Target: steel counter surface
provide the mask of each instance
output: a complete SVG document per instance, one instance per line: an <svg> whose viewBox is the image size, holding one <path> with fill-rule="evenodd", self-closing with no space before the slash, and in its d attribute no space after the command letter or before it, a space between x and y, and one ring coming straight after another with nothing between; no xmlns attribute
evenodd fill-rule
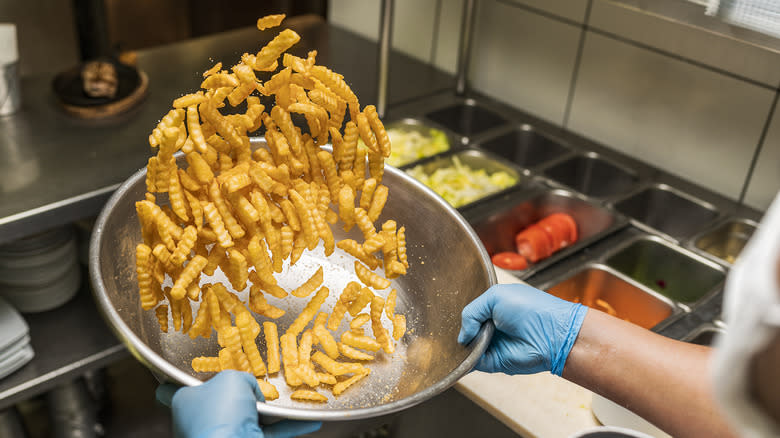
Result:
<svg viewBox="0 0 780 438"><path fill-rule="evenodd" d="M0 244L61 224L96 215L119 184L144 165L151 154L146 138L161 117L165 115L176 97L197 89L202 78L200 73L219 61L232 66L244 52L254 53L279 30L261 31L251 27L139 51L137 64L150 78L148 96L139 106L120 116L100 121L82 121L67 115L60 108L52 91L53 71L22 78L22 107L18 113L0 118ZM317 50L319 63L343 74L364 105L376 101L376 44L357 35L327 24L318 17L304 16L288 19L282 24L301 34L302 40L291 52L304 57L309 50ZM391 60L393 66L389 84L389 103L393 105L452 87L454 82L451 76L404 55L393 53Z"/></svg>
<svg viewBox="0 0 780 438"><path fill-rule="evenodd" d="M43 393L60 384L68 382L88 371L105 366L128 355L128 351L116 338L104 322L96 308L86 279L77 295L63 306L51 311L23 315L30 328L31 344L36 355L29 363L0 381L0 410ZM84 271L84 279L88 277Z"/></svg>

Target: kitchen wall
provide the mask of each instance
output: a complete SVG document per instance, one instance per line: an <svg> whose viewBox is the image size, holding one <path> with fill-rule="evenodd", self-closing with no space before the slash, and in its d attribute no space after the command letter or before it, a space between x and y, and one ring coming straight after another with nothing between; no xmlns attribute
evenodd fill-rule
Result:
<svg viewBox="0 0 780 438"><path fill-rule="evenodd" d="M479 0L469 79L471 87L501 101L714 190L734 200L743 198L748 205L765 210L780 188L780 111L776 111L780 80L780 42L767 37L761 45L741 39L742 30L703 16L702 8L685 4L694 22L706 25L707 29L639 7L649 2L593 0ZM450 72L455 70L463 0L396 0L393 47ZM367 37L377 39L379 0L330 0L328 20Z"/></svg>
<svg viewBox="0 0 780 438"><path fill-rule="evenodd" d="M20 57L19 61L20 75L25 76L50 71L60 71L73 66L79 60L78 45L74 19L70 1L32 0L21 1L13 0L0 0L0 23L15 23L17 28L17 40Z"/></svg>
<svg viewBox="0 0 780 438"><path fill-rule="evenodd" d="M254 25L256 18L265 14L285 13L289 16L308 14L324 15L326 0L231 0L229 8L220 3L209 0L104 0L110 48L121 50L136 50L237 28ZM74 16L74 1L30 0L0 0L0 23L14 23L17 27L17 35L20 57L20 72L22 76L45 73L58 72L75 66L80 60L78 33Z"/></svg>

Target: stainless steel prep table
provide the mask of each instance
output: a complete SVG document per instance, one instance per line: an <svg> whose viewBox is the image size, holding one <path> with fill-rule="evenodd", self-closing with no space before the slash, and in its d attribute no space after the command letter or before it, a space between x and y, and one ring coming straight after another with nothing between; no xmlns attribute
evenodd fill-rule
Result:
<svg viewBox="0 0 780 438"><path fill-rule="evenodd" d="M0 117L0 244L80 219L97 215L112 192L129 176L144 165L151 154L146 138L157 122L169 109L173 99L199 86L202 72L218 61L232 66L244 52L255 52L274 35L273 31L261 32L254 28L246 28L138 52L138 66L150 77L149 94L139 107L115 119L93 122L77 120L65 114L56 103L51 84L54 71L22 79L23 108L13 116ZM123 357L127 352L105 325L93 303L88 284L85 280L78 296L61 308L40 314L24 315L30 326L35 358L20 370L0 381L0 409L44 392L57 384ZM344 75L363 103L376 102L377 52L375 43L324 22L320 18L307 16L286 20L285 25L297 31L303 39L292 53L305 56L309 50L318 50L318 62ZM395 105L454 87L453 77L404 55L393 53L388 95L390 104Z"/></svg>

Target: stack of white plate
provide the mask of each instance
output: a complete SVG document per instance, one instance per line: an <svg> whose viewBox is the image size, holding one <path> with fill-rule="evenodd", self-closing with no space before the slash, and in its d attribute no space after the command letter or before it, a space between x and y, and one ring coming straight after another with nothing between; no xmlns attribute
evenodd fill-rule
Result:
<svg viewBox="0 0 780 438"><path fill-rule="evenodd" d="M73 227L69 226L54 229L0 246L0 294L18 310L25 313L39 312L56 308L71 299L79 289L81 282L81 272L78 262L76 239Z"/></svg>
<svg viewBox="0 0 780 438"><path fill-rule="evenodd" d="M9 304L0 297L0 378L4 377L21 367L33 358L34 354L30 342L29 332L27 324L17 311Z"/></svg>

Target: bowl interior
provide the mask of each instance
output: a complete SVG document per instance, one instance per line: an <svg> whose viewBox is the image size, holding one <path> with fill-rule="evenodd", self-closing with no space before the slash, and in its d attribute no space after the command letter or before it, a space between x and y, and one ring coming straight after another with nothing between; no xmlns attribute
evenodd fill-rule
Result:
<svg viewBox="0 0 780 438"><path fill-rule="evenodd" d="M407 275L393 281L391 287L398 291L397 312L406 315L408 332L397 344L397 352L392 356L381 354L370 364L371 375L335 399L328 391L319 391L331 397L328 403L319 405L291 401L287 395L291 392L280 373L269 379L280 392L279 400L258 404L258 409L265 414L298 419L344 419L374 416L405 408L441 392L470 370L490 339L491 326L484 327L477 340L467 347L460 346L456 340L460 325L460 313L463 307L495 282L495 275L486 252L472 230L457 212L421 184L396 169L387 168L383 182L390 190L390 196L379 222L392 218L406 228L410 269ZM141 170L129 179L112 197L96 224L90 251L90 268L95 296L110 325L138 358L153 370L180 384L193 385L211 376L193 372L189 362L196 356L215 356L218 351L216 336L193 340L178 332L161 333L153 311L142 311L138 298L135 269L135 247L142 240L133 204L144 197L145 171ZM322 264L325 269L325 285L332 291L320 311L330 311L344 286L354 279L354 259L339 250L326 259L320 247L303 255L299 262L276 275L281 286L289 289L301 284ZM287 310L287 314L276 321L281 335L309 299L289 297L278 301L269 296L269 302ZM335 239L358 237L354 228L348 235L338 226L333 226ZM258 338L261 354L265 357L266 350L262 334ZM334 338L349 328L346 317ZM247 290L239 292L239 297L246 299ZM376 293L385 297L390 288ZM255 315L260 323L266 318ZM200 303L193 302L194 311Z"/></svg>

